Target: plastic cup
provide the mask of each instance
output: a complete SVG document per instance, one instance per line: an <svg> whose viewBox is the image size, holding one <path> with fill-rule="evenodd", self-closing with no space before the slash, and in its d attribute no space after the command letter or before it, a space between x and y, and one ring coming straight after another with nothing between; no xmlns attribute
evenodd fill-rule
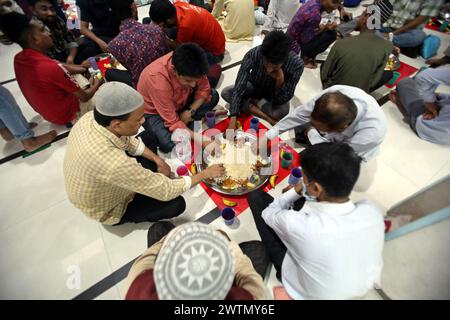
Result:
<svg viewBox="0 0 450 320"><path fill-rule="evenodd" d="M282 161L282 165L281 163L282 168L287 169L288 169L292 162L293 158L293 157L292 153L285 151L283 154Z"/></svg>
<svg viewBox="0 0 450 320"><path fill-rule="evenodd" d="M209 113L208 111L205 115L207 125L209 128L213 128L214 127L216 123L216 119L215 112L211 111Z"/></svg>
<svg viewBox="0 0 450 320"><path fill-rule="evenodd" d="M188 170L186 166L182 165L183 166L179 166L176 170L177 175L180 176L187 176L189 175Z"/></svg>
<svg viewBox="0 0 450 320"><path fill-rule="evenodd" d="M393 77L391 79L388 83L390 85L394 85L398 79L401 75L399 72L395 71L393 73Z"/></svg>
<svg viewBox="0 0 450 320"><path fill-rule="evenodd" d="M224 221L226 225L231 225L234 223L235 215L235 211L231 208L227 207L223 209L221 214Z"/></svg>
<svg viewBox="0 0 450 320"><path fill-rule="evenodd" d="M297 168L292 169L288 180L288 184L291 185L297 185L300 181L302 176L302 172L300 167L295 167Z"/></svg>
<svg viewBox="0 0 450 320"><path fill-rule="evenodd" d="M253 117L250 122L250 128L256 131L258 130L259 126L259 119L255 117Z"/></svg>

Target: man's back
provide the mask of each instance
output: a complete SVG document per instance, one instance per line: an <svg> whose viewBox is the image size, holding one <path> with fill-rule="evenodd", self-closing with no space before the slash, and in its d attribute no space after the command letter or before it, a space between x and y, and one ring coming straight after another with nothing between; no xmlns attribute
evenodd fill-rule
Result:
<svg viewBox="0 0 450 320"><path fill-rule="evenodd" d="M225 36L217 20L205 9L182 2L177 2L175 5L177 13L178 26L177 43L193 42L196 43L204 49L216 56L223 54L225 50Z"/></svg>
<svg viewBox="0 0 450 320"><path fill-rule="evenodd" d="M367 33L337 41L333 47L321 71L321 77L325 89L334 85L347 85L357 87L369 93L380 80L384 71L387 61L394 48L390 42L372 33Z"/></svg>
<svg viewBox="0 0 450 320"><path fill-rule="evenodd" d="M66 152L63 165L66 190L69 200L89 217L106 224L118 223L129 201L133 200L134 192L121 187L118 183L112 184L114 177L118 182L120 177L119 171L120 167L133 165L136 161L126 155L123 149L134 141L128 137L118 138L95 122L93 112L88 112L73 127L68 138Z"/></svg>
<svg viewBox="0 0 450 320"><path fill-rule="evenodd" d="M74 119L79 109L79 102L74 93L80 90L79 86L63 66L58 62L35 50L29 49L25 49L16 55L14 61L15 74L20 88L25 97L34 110L43 116L47 121L60 125L65 125Z"/></svg>
<svg viewBox="0 0 450 320"><path fill-rule="evenodd" d="M371 203L364 201L354 204L350 201L346 203L338 204L323 202L313 202L307 201L300 212L290 211L284 219L285 230L276 230L285 232L283 236L279 234L287 248L287 253L283 263L283 269L282 276L284 285L291 296L298 299L347 299L362 296L378 282L383 264L382 259L382 251L384 240L384 228L383 217L380 211Z"/></svg>
<svg viewBox="0 0 450 320"><path fill-rule="evenodd" d="M164 33L159 27L153 24L144 25L136 21L130 20L122 22L120 34L116 37L108 44L108 48L115 58L117 58L125 68L131 72L134 86L137 86L140 75L144 68L155 60L169 52Z"/></svg>

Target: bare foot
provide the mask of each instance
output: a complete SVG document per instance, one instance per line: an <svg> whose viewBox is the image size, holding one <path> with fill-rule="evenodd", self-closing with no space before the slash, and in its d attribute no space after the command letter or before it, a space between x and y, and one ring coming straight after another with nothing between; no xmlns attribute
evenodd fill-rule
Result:
<svg viewBox="0 0 450 320"><path fill-rule="evenodd" d="M304 58L304 67L310 69L315 69L317 68L317 64L315 63L315 59L309 58Z"/></svg>
<svg viewBox="0 0 450 320"><path fill-rule="evenodd" d="M5 141L10 141L14 139L14 135L12 134L8 128L4 127L5 128L0 128L0 134Z"/></svg>
<svg viewBox="0 0 450 320"><path fill-rule="evenodd" d="M314 62L308 62L310 63L306 63L304 67L310 69L317 69L317 64Z"/></svg>
<svg viewBox="0 0 450 320"><path fill-rule="evenodd" d="M392 90L389 94L388 96L390 101L397 105L398 106L400 102L399 99L398 94L396 90Z"/></svg>
<svg viewBox="0 0 450 320"><path fill-rule="evenodd" d="M440 66L442 63L442 59L438 58L431 58L433 59L429 59L425 61L426 64L431 65Z"/></svg>
<svg viewBox="0 0 450 320"><path fill-rule="evenodd" d="M34 151L39 148L49 143L54 140L57 135L56 131L54 130L53 130L45 134L35 137L27 139L25 139L21 141L24 147L25 151L30 152Z"/></svg>

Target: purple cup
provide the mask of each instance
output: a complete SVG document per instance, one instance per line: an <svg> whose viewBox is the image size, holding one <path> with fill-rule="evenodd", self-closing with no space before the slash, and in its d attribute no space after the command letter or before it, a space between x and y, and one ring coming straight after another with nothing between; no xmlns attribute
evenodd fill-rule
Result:
<svg viewBox="0 0 450 320"><path fill-rule="evenodd" d="M216 122L216 118L215 112L211 111L205 114L206 121L209 128L213 128L215 126Z"/></svg>
<svg viewBox="0 0 450 320"><path fill-rule="evenodd" d="M258 130L259 126L259 119L255 117L253 117L250 122L250 128L256 131Z"/></svg>
<svg viewBox="0 0 450 320"><path fill-rule="evenodd" d="M294 185L294 186L298 184L299 183L302 176L302 172L300 167L296 167L291 170L291 173L288 180L288 184L290 185Z"/></svg>
<svg viewBox="0 0 450 320"><path fill-rule="evenodd" d="M235 212L232 208L228 207L227 207L223 209L221 214L224 221L226 225L232 225L234 222L235 216Z"/></svg>

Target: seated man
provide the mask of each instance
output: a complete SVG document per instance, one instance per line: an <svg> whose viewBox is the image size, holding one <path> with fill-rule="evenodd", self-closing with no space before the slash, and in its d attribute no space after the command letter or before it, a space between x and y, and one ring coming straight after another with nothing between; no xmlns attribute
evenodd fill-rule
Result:
<svg viewBox="0 0 450 320"><path fill-rule="evenodd" d="M172 133L177 129L187 129L193 139L194 133L192 129L193 121L201 121L205 114L217 105L219 98L217 90L211 89L207 78L208 64L204 50L194 43L185 43L178 47L172 52L160 58L145 68L140 77L137 88L144 98L146 118L144 125L146 129L154 132L159 142L161 151L166 153L171 152L176 143L172 139Z"/></svg>
<svg viewBox="0 0 450 320"><path fill-rule="evenodd" d="M53 47L48 50L47 54L50 58L69 64L73 64L77 55L78 49L78 45L73 34L69 30L64 20L57 16L55 8L51 0L27 0L30 4L34 16L43 22L50 32L53 40Z"/></svg>
<svg viewBox="0 0 450 320"><path fill-rule="evenodd" d="M334 23L320 24L322 12L325 11L329 13L341 7L342 0L312 0L301 6L291 21L288 28L287 33L292 41L292 50L297 54L301 54L307 68L316 68L315 57L326 50L336 39L336 30L337 25Z"/></svg>
<svg viewBox="0 0 450 320"><path fill-rule="evenodd" d="M142 140L134 137L144 121L144 101L141 95L128 85L118 82L108 82L101 88L96 96L96 109L82 117L74 126L69 134L63 169L66 190L69 200L87 216L106 225L111 225L128 222L154 221L171 218L180 215L185 209L185 201L180 195L206 178L221 177L224 173L224 166L213 166L192 177L170 179L170 168L156 153L156 140L152 132L144 132Z"/></svg>
<svg viewBox="0 0 450 320"><path fill-rule="evenodd" d="M24 13L20 6L13 0L0 0L0 15L3 15L7 13L15 12L23 14ZM14 43L1 31L0 32L0 43L4 44L5 45L10 45Z"/></svg>
<svg viewBox="0 0 450 320"><path fill-rule="evenodd" d="M264 38L262 45L252 49L245 55L238 73L235 85L225 88L222 92L222 96L224 100L230 103L230 120L229 129L235 129L236 119L240 112L251 113L267 121L273 125L285 116L289 111L289 101L293 98L295 89L303 72L303 62L300 57L290 51L290 42L288 37L281 31L273 31ZM256 105L258 100L265 98L268 102L261 109Z"/></svg>
<svg viewBox="0 0 450 320"><path fill-rule="evenodd" d="M169 50L164 32L156 24L148 24L144 25L138 22L137 8L134 0L107 0L110 6L114 15L121 21L120 30L120 34L108 43L108 50L128 71L113 69L109 69L106 73L106 79L110 81L120 81L136 87L141 73L143 69L155 60L169 52Z"/></svg>
<svg viewBox="0 0 450 320"><path fill-rule="evenodd" d="M405 0L394 0L393 4L394 8L394 12L390 19L382 25L380 32L383 33L386 38L391 38L394 45L401 48L408 47L415 47L421 45L426 37L426 35L423 28L430 17L435 17L438 13L443 0L419 0L415 1Z"/></svg>
<svg viewBox="0 0 450 320"><path fill-rule="evenodd" d="M19 44L24 49L14 57L14 66L17 82L25 98L33 109L49 122L59 125L69 125L86 112L94 108L92 98L100 85L100 81L96 78L90 79L91 87L87 89L82 89L71 75L76 71L80 73L87 72L86 68L75 66L68 70L69 65L64 66L44 54L53 46L52 38L42 22L36 19L32 19L17 13L10 13L1 17L1 27L10 39Z"/></svg>
<svg viewBox="0 0 450 320"><path fill-rule="evenodd" d="M218 22L211 13L204 9L184 2L177 2L173 5L170 1L162 0L155 0L151 3L150 12L150 17L153 22L165 28L177 27L176 42L178 45L183 43L190 42L196 43L206 51L208 57L208 61L210 65L223 61L225 49L225 36Z"/></svg>
<svg viewBox="0 0 450 320"><path fill-rule="evenodd" d="M262 28L262 33L266 34L274 30L280 30L288 28L289 24L301 5L301 2L298 0L271 0L268 7L266 20Z"/></svg>
<svg viewBox="0 0 450 320"><path fill-rule="evenodd" d="M289 130L295 128L296 140L301 141L306 137L309 143L314 145L323 142L344 142L350 145L357 154L365 161L372 159L379 153L379 148L386 133L386 120L383 112L375 99L360 89L348 86L333 86L323 92L318 96L296 108L265 134L268 139L273 139L279 134Z"/></svg>
<svg viewBox="0 0 450 320"><path fill-rule="evenodd" d="M398 107L405 116L414 132L422 139L434 143L445 145L450 145L450 95L446 94L437 94L435 92L440 85L450 85L450 66L436 69L427 69L419 73L414 79L406 78L400 81L397 85L397 90L391 93L389 97Z"/></svg>
<svg viewBox="0 0 450 320"><path fill-rule="evenodd" d="M415 47L421 45L427 35L423 32L423 28L430 17L435 17L438 13L442 0L418 0L414 1L406 0L391 0L393 5L393 15L384 23L381 26L380 32L384 35L385 38L391 39L394 45L401 48L410 47ZM337 29L340 35L344 37L349 36L354 29L357 22L357 18L347 23L341 24Z"/></svg>
<svg viewBox="0 0 450 320"><path fill-rule="evenodd" d="M81 33L84 37L83 41L80 45L76 63L80 63L89 58L108 51L108 43L119 34L120 20L113 15L110 8L107 4L106 0L76 0L76 5L79 6L81 14ZM89 24L92 24L92 30L89 29Z"/></svg>
<svg viewBox="0 0 450 320"><path fill-rule="evenodd" d="M21 141L21 142L26 152L31 152L46 144L50 143L56 136L56 131L54 130L44 134L35 137L34 133L32 129L37 126L37 123L28 123L24 117L21 110L13 96L3 85L0 85L0 134L4 140L9 141L15 138Z"/></svg>
<svg viewBox="0 0 450 320"><path fill-rule="evenodd" d="M378 8L370 8L361 15L356 28L360 33L358 36L346 38L335 43L321 69L321 78L324 89L338 84L357 87L369 93L377 89L390 80L393 76L393 72L384 70L389 57L394 50L392 43L376 35L374 29L370 29L369 22L374 15L369 13L377 11L381 13L381 22L385 22L389 18L392 13L392 7L378 6ZM362 51L363 47L371 49Z"/></svg>
<svg viewBox="0 0 450 320"><path fill-rule="evenodd" d="M218 20L222 27L228 41L253 41L254 32L255 28L254 15L255 14L253 0L217 0L214 5L212 15Z"/></svg>
<svg viewBox="0 0 450 320"><path fill-rule="evenodd" d="M260 241L251 241L239 244L230 240L226 233L220 230L214 230L208 225L196 222L187 223L176 227L169 222L157 222L151 226L148 232L148 249L135 261L128 274L126 295L125 299L130 300L264 300L266 288L262 278L269 262L264 246Z"/></svg>
<svg viewBox="0 0 450 320"><path fill-rule="evenodd" d="M301 153L303 178L299 185L288 187L286 192L275 199L260 189L249 194L248 201L259 233L277 273L277 277L282 283L290 297L294 299L347 299L361 297L380 283L381 272L383 265L384 224L382 212L373 204L368 201L352 202L349 197L359 176L361 159L353 151L351 147L343 143L322 143L307 148Z"/></svg>

